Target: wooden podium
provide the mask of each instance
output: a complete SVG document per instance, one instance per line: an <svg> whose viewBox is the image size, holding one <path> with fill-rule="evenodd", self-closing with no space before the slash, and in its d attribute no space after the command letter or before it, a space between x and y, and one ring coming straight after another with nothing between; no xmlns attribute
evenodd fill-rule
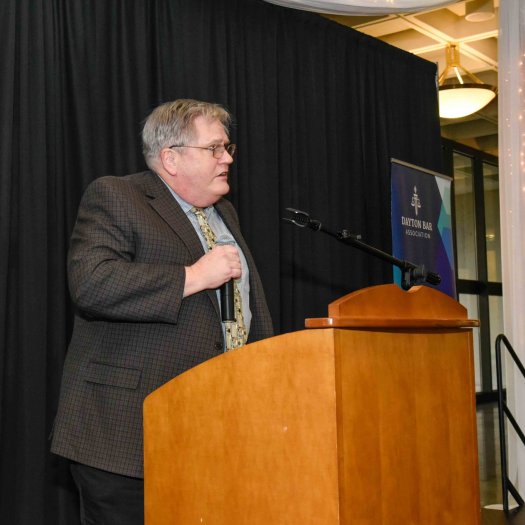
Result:
<svg viewBox="0 0 525 525"><path fill-rule="evenodd" d="M393 285L382 285L356 292L330 304L328 318L306 320L308 329L264 340L212 359L171 380L146 398L144 408L146 525L181 525L202 524L225 525L358 525L480 525L480 512L472 332L478 321L467 320L466 309L446 295L422 286L405 292Z"/></svg>

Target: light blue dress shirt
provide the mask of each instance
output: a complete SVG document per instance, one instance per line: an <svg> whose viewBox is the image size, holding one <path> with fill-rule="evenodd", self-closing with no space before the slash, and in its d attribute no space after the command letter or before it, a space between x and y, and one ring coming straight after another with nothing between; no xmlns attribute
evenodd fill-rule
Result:
<svg viewBox="0 0 525 525"><path fill-rule="evenodd" d="M210 206L203 209L209 224L215 235L216 239L220 239L221 242L231 244L236 246L240 254L242 273L240 278L235 281L241 295L244 321L248 335L250 327L252 315L249 305L249 294L250 290L249 279L249 268L245 257L241 249L236 242L234 238L214 206ZM197 233L204 249L206 253L208 249L207 243L203 235L196 216L192 211L193 206L184 200L160 177L163 181L186 215ZM220 289L216 289L217 297L220 306ZM223 334L225 334L225 328L223 322Z"/></svg>

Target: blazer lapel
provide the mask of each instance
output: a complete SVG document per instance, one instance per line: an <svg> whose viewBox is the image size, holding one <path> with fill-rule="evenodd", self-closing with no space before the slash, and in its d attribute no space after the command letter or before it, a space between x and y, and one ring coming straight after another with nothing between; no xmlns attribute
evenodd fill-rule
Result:
<svg viewBox="0 0 525 525"><path fill-rule="evenodd" d="M149 202L151 206L166 222L186 246L192 257L196 260L203 256L205 253L198 235L190 221L176 200L171 194L169 190L159 176L152 172L148 172L149 176L144 179L144 191L150 200ZM205 290L213 304L218 316L220 317L220 310L215 290Z"/></svg>
<svg viewBox="0 0 525 525"><path fill-rule="evenodd" d="M186 246L193 258L197 259L205 254L198 236L189 220L184 212L163 182L156 174L150 172L150 176L145 179L144 188L144 192L148 196L150 205L164 220L172 229Z"/></svg>

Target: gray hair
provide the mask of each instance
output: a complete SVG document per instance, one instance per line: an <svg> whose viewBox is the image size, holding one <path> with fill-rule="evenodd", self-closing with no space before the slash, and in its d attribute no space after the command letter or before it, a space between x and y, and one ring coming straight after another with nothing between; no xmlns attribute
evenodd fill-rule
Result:
<svg viewBox="0 0 525 525"><path fill-rule="evenodd" d="M174 101L167 102L155 108L150 115L146 118L142 132L143 152L147 165L151 168L153 162L159 157L161 149L177 144L185 145L194 138L194 120L201 116L210 121L220 121L228 134L231 117L227 110L218 104L188 99L179 99Z"/></svg>

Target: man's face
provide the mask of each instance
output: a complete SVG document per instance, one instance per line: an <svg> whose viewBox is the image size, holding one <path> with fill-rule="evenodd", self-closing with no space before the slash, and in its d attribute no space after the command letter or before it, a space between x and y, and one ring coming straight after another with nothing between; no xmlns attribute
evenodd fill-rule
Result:
<svg viewBox="0 0 525 525"><path fill-rule="evenodd" d="M173 181L173 188L183 199L194 206L205 207L212 205L229 192L228 173L233 160L226 150L220 158L215 158L210 150L203 149L183 147L174 150L177 156L176 165L176 175ZM220 121L209 121L202 117L197 117L194 121L195 136L189 145L205 147L217 145L227 145L230 141Z"/></svg>

